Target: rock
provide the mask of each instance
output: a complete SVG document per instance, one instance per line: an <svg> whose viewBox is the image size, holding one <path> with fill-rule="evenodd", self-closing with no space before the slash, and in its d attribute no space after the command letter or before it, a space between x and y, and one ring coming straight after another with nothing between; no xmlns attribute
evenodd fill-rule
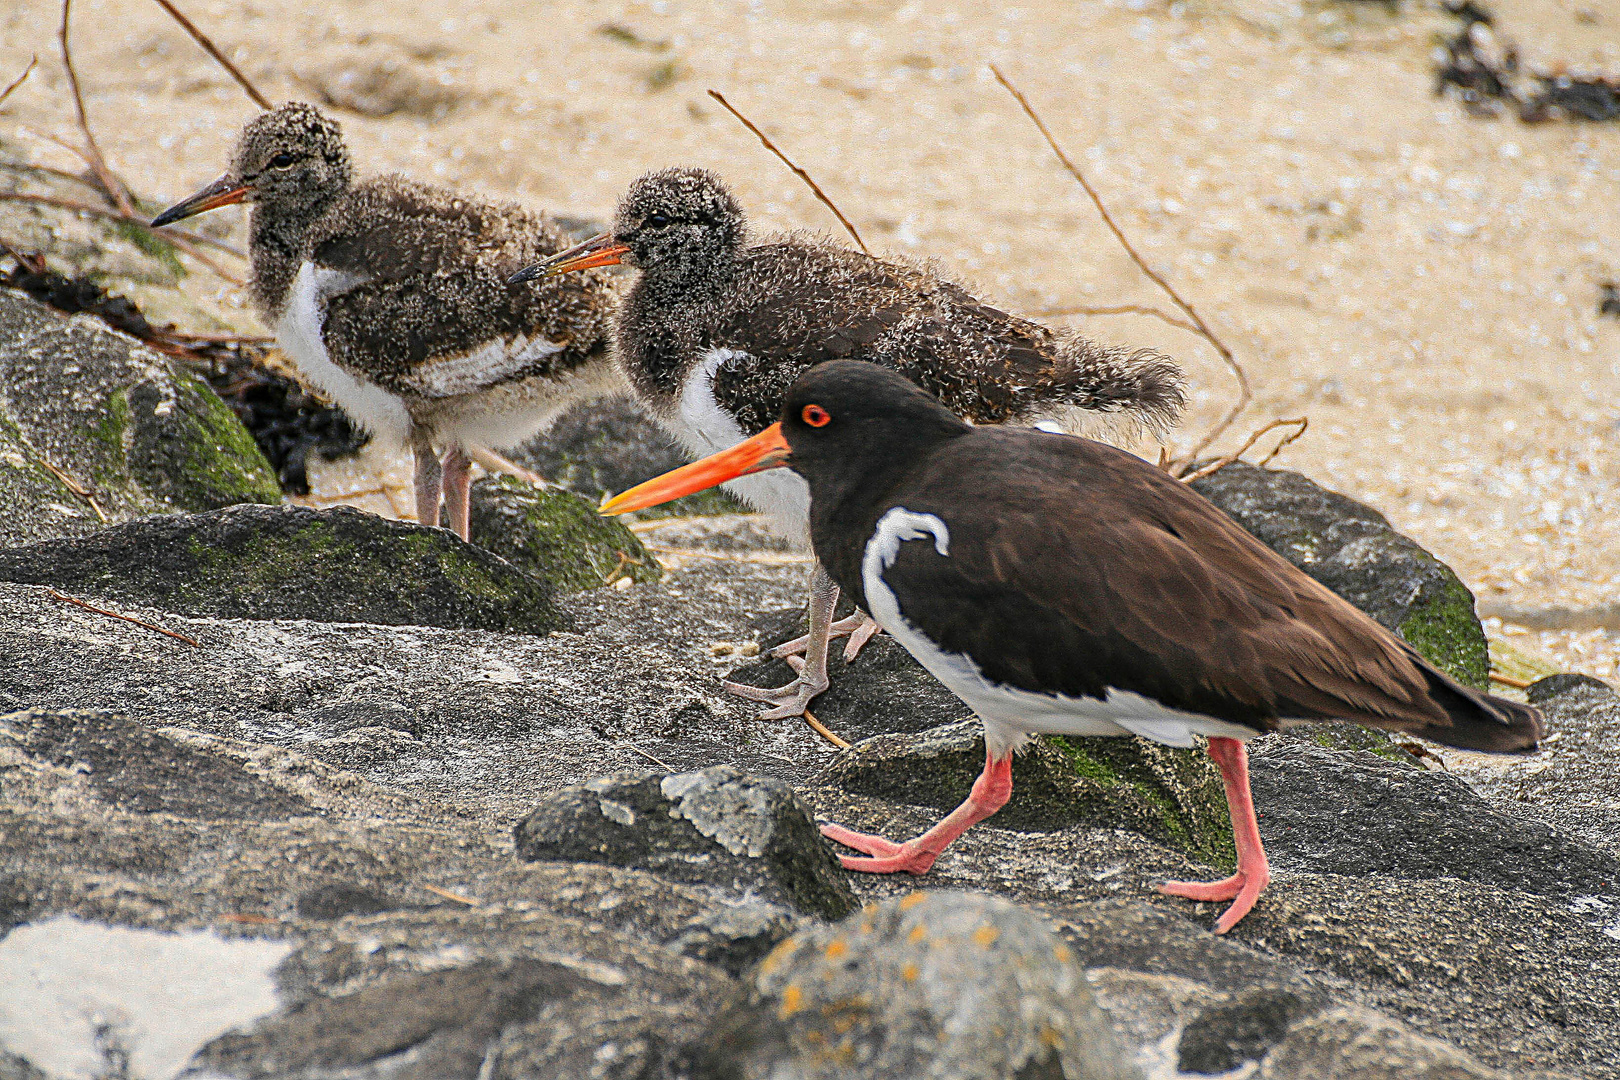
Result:
<svg viewBox="0 0 1620 1080"><path fill-rule="evenodd" d="M1246 990L1223 1001L1207 1005L1186 1022L1177 1046L1177 1067L1180 1072L1209 1075L1230 1072L1248 1061L1257 1060L1281 1040L1294 1020L1312 1011L1311 1003L1281 988L1260 987Z"/></svg>
<svg viewBox="0 0 1620 1080"><path fill-rule="evenodd" d="M664 943L682 954L720 968L735 977L739 977L797 929L805 921L784 908L769 904L750 902L713 911L684 927Z"/></svg>
<svg viewBox="0 0 1620 1080"><path fill-rule="evenodd" d="M727 765L682 774L620 773L558 792L516 826L517 852L522 859L598 862L646 869L677 881L708 884L824 918L841 918L856 905L845 876L791 788L779 781L748 776Z"/></svg>
<svg viewBox="0 0 1620 1080"><path fill-rule="evenodd" d="M1502 1072L1484 1066L1466 1054L1438 1040L1414 1034L1397 1021L1367 1009L1351 1006L1333 1009L1303 1021L1290 1030L1286 1039L1266 1056L1258 1075L1263 1080L1508 1080Z"/></svg>
<svg viewBox="0 0 1620 1080"><path fill-rule="evenodd" d="M621 521L598 514L595 504L570 492L557 489L541 490L510 476L482 478L473 485L471 495L471 542L502 557L515 566L546 581L559 591L572 592L598 587L624 576L638 583L656 581L662 571L656 559Z"/></svg>
<svg viewBox="0 0 1620 1080"><path fill-rule="evenodd" d="M1550 896L1620 894L1620 861L1575 841L1539 821L1498 812L1460 779L1361 751L1338 752L1300 743L1263 746L1250 756L1251 787L1260 816L1261 833L1274 868L1363 877L1376 875L1418 880L1451 878Z"/></svg>
<svg viewBox="0 0 1620 1080"><path fill-rule="evenodd" d="M1523 812L1532 809L1566 834L1620 859L1620 772L1616 768L1615 748L1620 737L1620 694L1607 684L1582 675L1560 674L1536 681L1527 691L1530 702L1543 709L1551 737L1534 756L1490 762L1490 768L1471 771L1467 779L1477 790L1505 810ZM1613 924L1620 935L1620 908L1613 909Z"/></svg>
<svg viewBox="0 0 1620 1080"><path fill-rule="evenodd" d="M167 359L85 315L67 319L16 291L0 289L0 492L8 511L0 525L0 547L45 538L84 535L104 526L96 507L114 523L169 510L203 511L243 502L279 503L282 497L273 471L233 413L202 380L173 366Z"/></svg>
<svg viewBox="0 0 1620 1080"><path fill-rule="evenodd" d="M1229 816L1219 773L1202 750L1179 750L1138 738L1037 737L1013 762L1013 797L992 819L999 828L1047 832L1077 824L1129 829L1216 866L1229 866L1234 860ZM850 792L947 811L956 808L967 796L985 761L983 725L972 719L917 734L882 735L867 739L839 755L824 775L826 780Z"/></svg>
<svg viewBox="0 0 1620 1080"><path fill-rule="evenodd" d="M1038 917L1004 900L978 893L918 893L869 908L837 925L810 927L779 945L745 980L745 991L718 1020L694 1055L693 1077L717 1080L775 1077L880 1078L1029 1078L1121 1080L1142 1075L1124 1057L1069 951Z"/></svg>
<svg viewBox="0 0 1620 1080"><path fill-rule="evenodd" d="M87 537L39 542L0 553L0 580L43 585L186 614L255 619L307 619L392 625L422 625L542 634L566 625L549 585L443 530L392 521L349 508L314 510L299 507L242 505L200 514L159 516L119 525Z"/></svg>
<svg viewBox="0 0 1620 1080"><path fill-rule="evenodd" d="M630 398L619 397L582 403L568 410L546 431L512 453L512 458L551 481L597 502L693 460ZM637 514L641 518L732 513L745 510L744 505L721 489L710 489Z"/></svg>
<svg viewBox="0 0 1620 1080"><path fill-rule="evenodd" d="M1298 473L1236 462L1191 485L1269 547L1402 637L1439 668L1470 686L1486 689L1489 661L1485 637L1474 609L1474 597L1450 568L1393 528L1382 514L1359 502L1323 488Z"/></svg>

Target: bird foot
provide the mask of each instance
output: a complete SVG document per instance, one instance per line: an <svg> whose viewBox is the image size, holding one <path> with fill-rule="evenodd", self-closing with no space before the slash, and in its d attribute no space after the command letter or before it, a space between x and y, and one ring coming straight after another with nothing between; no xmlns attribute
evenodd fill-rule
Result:
<svg viewBox="0 0 1620 1080"><path fill-rule="evenodd" d="M1259 873L1251 873L1240 869L1237 873L1226 879L1214 882L1170 881L1160 886L1161 893L1201 902L1233 901L1217 922L1214 933L1225 934L1252 909L1269 879L1269 874L1263 870Z"/></svg>
<svg viewBox="0 0 1620 1080"><path fill-rule="evenodd" d="M862 833L834 824L823 824L818 827L822 835L839 844L865 853L866 857L840 856L840 865L849 870L870 873L887 873L906 872L921 876L932 867L938 856L938 852L925 849L914 841L900 845L876 835Z"/></svg>
<svg viewBox="0 0 1620 1080"><path fill-rule="evenodd" d="M844 652L846 662L853 661L871 638L881 631L882 627L864 612L857 610L854 614L829 624L828 640L848 636ZM807 634L781 644L770 650L768 656L775 658L786 659L804 654L811 636Z"/></svg>
<svg viewBox="0 0 1620 1080"><path fill-rule="evenodd" d="M727 681L723 683L723 688L734 695L773 706L757 714L756 719L761 721L784 719L803 716L812 700L830 685L825 676L818 680L807 679L802 672L803 660L797 667L801 673L789 683L777 688L765 688Z"/></svg>

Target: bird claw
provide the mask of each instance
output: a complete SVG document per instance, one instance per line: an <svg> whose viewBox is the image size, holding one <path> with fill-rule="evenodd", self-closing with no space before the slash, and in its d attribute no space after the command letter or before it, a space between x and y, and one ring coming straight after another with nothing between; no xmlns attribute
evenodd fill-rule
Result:
<svg viewBox="0 0 1620 1080"><path fill-rule="evenodd" d="M829 640L847 636L849 640L844 648L844 657L847 663L853 661L864 647L883 628L864 612L857 610L854 614L830 624L828 636ZM767 653L772 658L787 659L803 654L807 649L809 638L807 634L775 646Z"/></svg>
<svg viewBox="0 0 1620 1080"><path fill-rule="evenodd" d="M1234 901L1216 922L1215 934L1225 934L1253 908L1269 879L1268 873L1251 874L1241 870L1229 878L1214 882L1196 882L1174 881L1164 883L1159 889L1160 893L1203 902Z"/></svg>
<svg viewBox="0 0 1620 1080"><path fill-rule="evenodd" d="M778 688L765 688L727 681L722 684L727 692L748 699L773 706L757 714L756 719L762 721L784 719L803 716L812 700L826 689L830 683L824 678L816 681L807 680L802 673L803 663L802 659L797 669L801 673L788 684Z"/></svg>
<svg viewBox="0 0 1620 1080"><path fill-rule="evenodd" d="M819 825L820 834L837 843L865 853L865 857L843 855L839 857L841 866L848 870L870 873L887 873L906 872L921 876L929 870L937 858L938 853L925 850L911 843L897 844L880 836L862 833L834 824Z"/></svg>

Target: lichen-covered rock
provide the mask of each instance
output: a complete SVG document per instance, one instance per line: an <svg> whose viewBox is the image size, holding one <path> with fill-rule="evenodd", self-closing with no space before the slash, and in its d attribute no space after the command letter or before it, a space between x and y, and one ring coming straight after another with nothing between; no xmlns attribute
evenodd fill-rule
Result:
<svg viewBox="0 0 1620 1080"><path fill-rule="evenodd" d="M244 502L280 503L282 497L272 469L237 418L200 378L175 368L167 359L87 316L65 318L16 291L0 289L0 491L9 512L0 521L0 547L46 538L81 535L104 527L99 512L114 522L171 510L203 511Z"/></svg>
<svg viewBox="0 0 1620 1080"><path fill-rule="evenodd" d="M980 893L917 893L868 908L836 925L809 927L776 947L746 978L745 990L694 1051L693 1076L705 1080L765 1080L769 1078L884 1080L899 1077L941 1080L1130 1080L1142 1075L1122 1052L1069 950L1036 915L1002 899Z"/></svg>
<svg viewBox="0 0 1620 1080"><path fill-rule="evenodd" d="M519 568L546 580L559 591L572 592L598 587L624 576L641 583L656 580L662 572L657 560L621 521L599 515L595 504L576 494L558 489L541 490L510 476L481 478L471 489L471 542L497 554Z"/></svg>
<svg viewBox="0 0 1620 1080"><path fill-rule="evenodd" d="M683 954L722 969L734 976L740 976L800 927L806 921L787 909L771 904L751 902L723 907L706 914L683 927L663 944Z"/></svg>
<svg viewBox="0 0 1620 1080"><path fill-rule="evenodd" d="M716 766L682 774L620 773L557 792L515 827L516 850L522 859L599 862L645 869L677 881L709 884L823 918L840 918L856 905L848 882L806 810L789 786L777 780L748 776L729 766Z"/></svg>
<svg viewBox="0 0 1620 1080"><path fill-rule="evenodd" d="M1202 750L1179 750L1139 738L1038 737L1013 762L1013 797L991 820L997 827L1033 831L1050 831L1078 824L1129 829L1219 867L1233 863L1232 833L1219 773ZM880 735L863 741L838 756L825 778L845 790L907 804L952 810L965 799L985 760L983 726L974 719L915 734Z"/></svg>
<svg viewBox="0 0 1620 1080"><path fill-rule="evenodd" d="M597 501L694 460L677 447L672 438L631 399L618 397L581 403L566 411L549 429L514 452L513 458L550 481ZM741 512L749 509L718 487L637 513L637 517L691 516Z"/></svg>
<svg viewBox="0 0 1620 1080"><path fill-rule="evenodd" d="M0 552L0 580L43 585L186 614L256 619L298 619L546 633L566 625L547 583L442 530L388 520L348 508L321 510L284 506L241 505L200 514L162 515L118 525L87 537L46 541Z"/></svg>
<svg viewBox="0 0 1620 1080"><path fill-rule="evenodd" d="M1280 742L1260 747L1250 756L1251 785L1260 817L1261 832L1273 865L1280 869L1363 877L1377 875L1408 879L1452 878L1550 896L1608 896L1620 902L1620 861L1584 845L1536 820L1508 815L1494 809L1460 779L1362 751L1333 751L1306 744Z"/></svg>
<svg viewBox="0 0 1620 1080"><path fill-rule="evenodd" d="M1451 569L1413 541L1394 530L1381 512L1324 488L1300 474L1286 470L1258 468L1238 461L1191 485L1276 552L1405 639L1435 665L1468 685L1486 689L1489 663L1486 641L1474 608L1474 597Z"/></svg>

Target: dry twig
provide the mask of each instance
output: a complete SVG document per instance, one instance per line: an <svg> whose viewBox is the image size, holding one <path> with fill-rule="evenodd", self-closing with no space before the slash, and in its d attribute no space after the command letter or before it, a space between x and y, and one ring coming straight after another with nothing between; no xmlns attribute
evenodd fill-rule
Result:
<svg viewBox="0 0 1620 1080"><path fill-rule="evenodd" d="M1162 289L1195 326L1195 332L1208 341L1232 371L1239 384L1239 399L1225 416L1200 439L1182 460L1181 472L1185 472L1195 458L1227 429L1249 403L1251 392L1246 374L1224 342L1213 332L1195 310L1164 277L1152 269L1130 242L1112 217L1098 194L1083 174L1067 155L1028 100L994 64L990 69L998 81L1013 97L1036 126L1067 171L1076 179L1088 195L1104 221L1126 252L1147 277Z"/></svg>
<svg viewBox="0 0 1620 1080"><path fill-rule="evenodd" d="M131 623L141 627L181 641L195 648L202 649L201 643L190 637L152 624L135 617L97 607L78 599L48 588L49 594L56 600L77 606L94 613Z"/></svg>
<svg viewBox="0 0 1620 1080"><path fill-rule="evenodd" d="M677 771L659 758L631 743L621 743L620 746L636 753L664 769L666 772L673 773Z"/></svg>
<svg viewBox="0 0 1620 1080"><path fill-rule="evenodd" d="M851 748L851 744L825 726L806 708L803 715L808 725L819 735L836 748L842 750Z"/></svg>
<svg viewBox="0 0 1620 1080"><path fill-rule="evenodd" d="M478 901L448 890L426 883L418 882L419 886L429 892L446 899L471 907L478 906Z"/></svg>
<svg viewBox="0 0 1620 1080"><path fill-rule="evenodd" d="M739 111L718 91L709 88L708 93L758 138L766 148L776 156L810 188L814 195L835 215L863 252L871 254L855 227L816 183L805 170L788 158L764 133Z"/></svg>
<svg viewBox="0 0 1620 1080"><path fill-rule="evenodd" d="M239 256L242 254L231 246L200 234L166 228L161 230L152 229L149 222L138 216L113 209L56 197L22 192L0 192L0 201L26 202L94 215L131 224L174 245L226 281L239 287L245 284L243 280L200 251L198 245L205 244Z"/></svg>
<svg viewBox="0 0 1620 1080"><path fill-rule="evenodd" d="M1122 305L1082 306L1040 310L1032 313L1034 317L1041 318L1082 315L1138 314L1157 318L1170 325L1195 334L1199 333L1197 326L1186 320L1151 306L1131 304Z"/></svg>
<svg viewBox="0 0 1620 1080"><path fill-rule="evenodd" d="M1197 470L1179 478L1188 483L1210 475L1235 462L1267 432L1279 427L1293 425L1297 429L1285 437L1263 458L1255 464L1263 466L1276 457L1284 447L1299 439L1308 430L1308 417L1274 419L1252 433L1246 442L1236 451L1224 456Z"/></svg>
<svg viewBox="0 0 1620 1080"><path fill-rule="evenodd" d="M135 216L135 207L126 186L110 169L101 153L90 128L77 76L72 61L69 43L69 28L71 0L63 0L59 39L63 63L67 74L76 110L77 122L86 143L84 155L105 192L123 214L131 217Z"/></svg>
<svg viewBox="0 0 1620 1080"><path fill-rule="evenodd" d="M109 524L110 520L95 499L90 491L42 455L38 455L36 450L36 455L41 465L54 476L75 495L85 500L95 513L102 524Z"/></svg>
<svg viewBox="0 0 1620 1080"><path fill-rule="evenodd" d="M158 4L176 20L198 44L204 48L235 80L255 103L263 110L269 111L274 107L205 34L167 0L155 0Z"/></svg>
<svg viewBox="0 0 1620 1080"><path fill-rule="evenodd" d="M1532 680L1525 679L1507 675L1496 671L1490 671L1488 676L1490 681L1518 689L1526 689L1532 685Z"/></svg>
<svg viewBox="0 0 1620 1080"><path fill-rule="evenodd" d="M31 74L38 62L37 54L34 54L22 73L2 91L0 91L0 103L4 102Z"/></svg>

